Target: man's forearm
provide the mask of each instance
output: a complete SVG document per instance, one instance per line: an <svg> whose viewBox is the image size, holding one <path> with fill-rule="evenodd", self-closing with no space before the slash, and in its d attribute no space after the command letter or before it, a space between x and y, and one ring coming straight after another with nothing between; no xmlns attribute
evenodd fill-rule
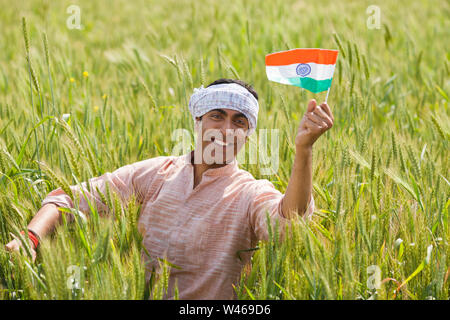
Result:
<svg viewBox="0 0 450 320"><path fill-rule="evenodd" d="M33 218L28 225L28 228L35 232L42 238L48 234L53 231L57 224L61 223L61 212L58 211L58 207L52 203L48 203L41 208L36 214Z"/></svg>
<svg viewBox="0 0 450 320"><path fill-rule="evenodd" d="M310 202L312 189L312 147L306 148L297 148L291 175L285 194L282 204L282 212L287 217L291 217L293 212L300 215L304 214Z"/></svg>

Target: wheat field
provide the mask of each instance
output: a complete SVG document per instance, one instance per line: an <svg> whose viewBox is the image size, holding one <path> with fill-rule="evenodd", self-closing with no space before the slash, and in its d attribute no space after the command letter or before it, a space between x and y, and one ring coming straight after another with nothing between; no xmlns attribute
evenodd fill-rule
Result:
<svg viewBox="0 0 450 320"><path fill-rule="evenodd" d="M51 237L44 238L36 260L32 262L27 248L20 254L11 255L2 247L27 226L47 194L58 187L68 190L69 186L137 161L162 155L172 155L176 142L171 134L178 129L188 129L193 147L193 124L187 105L193 89L222 77L241 79L253 85L260 96L259 129L279 129L279 169L270 176L263 176L259 164L241 164L258 179L267 178L283 193L287 188L295 152L294 141L297 128L309 99L324 100L325 93L313 94L304 90L267 81L264 58L268 53L295 48L326 48L340 50L328 102L336 119L333 128L317 141L313 150L313 177L316 211L310 223L295 221L285 241L278 241L278 233L271 229L271 239L255 248L251 268L246 268L235 288L240 299L449 299L449 250L448 213L450 189L449 160L449 75L450 53L448 42L450 26L448 2L426 1L228 1L114 1L1 1L0 22L0 263L0 299L147 299L153 290L155 299L162 298L170 273L170 264L162 262L162 272L146 285L141 257L142 244L136 225L139 207L122 205L113 193L104 198L115 213L112 217L78 215L75 223L64 222ZM380 10L379 25L375 28L369 26L372 4ZM79 21L73 17L72 5L79 9ZM75 275L81 280L75 285L71 281Z"/></svg>

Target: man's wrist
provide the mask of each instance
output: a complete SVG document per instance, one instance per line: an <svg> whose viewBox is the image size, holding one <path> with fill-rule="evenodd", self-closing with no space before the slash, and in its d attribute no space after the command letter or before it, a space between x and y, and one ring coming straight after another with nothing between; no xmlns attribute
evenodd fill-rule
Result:
<svg viewBox="0 0 450 320"><path fill-rule="evenodd" d="M38 246L39 248L40 238L38 234L33 231L29 229L27 229L28 237L29 242L31 243L34 250L37 250ZM23 235L25 235L25 231L22 230L21 233Z"/></svg>
<svg viewBox="0 0 450 320"><path fill-rule="evenodd" d="M309 168L311 167L312 157L312 146L310 147L297 147L293 165L293 173L294 171L296 175L297 174L302 171L302 175L304 174L304 170Z"/></svg>
<svg viewBox="0 0 450 320"><path fill-rule="evenodd" d="M303 156L307 155L311 155L312 153L312 145L305 145L307 146L300 145L302 146L297 145L296 148L296 154L303 155Z"/></svg>

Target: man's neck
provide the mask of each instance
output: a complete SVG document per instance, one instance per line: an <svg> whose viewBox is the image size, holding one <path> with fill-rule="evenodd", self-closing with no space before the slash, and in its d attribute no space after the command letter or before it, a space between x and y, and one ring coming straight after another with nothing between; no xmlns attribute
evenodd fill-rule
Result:
<svg viewBox="0 0 450 320"><path fill-rule="evenodd" d="M226 165L227 165L227 163L219 164L214 163L212 164L207 164L203 161L203 157L201 163L194 163L194 154L196 153L192 153L191 158L191 163L193 164L194 168L194 184L193 188L195 188L201 181L203 175L205 171L209 169L213 169L222 167Z"/></svg>

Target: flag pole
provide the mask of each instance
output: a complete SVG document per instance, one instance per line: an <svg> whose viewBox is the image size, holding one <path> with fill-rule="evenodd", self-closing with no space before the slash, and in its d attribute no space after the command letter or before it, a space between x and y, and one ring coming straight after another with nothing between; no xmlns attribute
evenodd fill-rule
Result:
<svg viewBox="0 0 450 320"><path fill-rule="evenodd" d="M329 94L331 86L330 86L327 91L326 98L325 99L325 103L327 103L327 101Z"/></svg>

